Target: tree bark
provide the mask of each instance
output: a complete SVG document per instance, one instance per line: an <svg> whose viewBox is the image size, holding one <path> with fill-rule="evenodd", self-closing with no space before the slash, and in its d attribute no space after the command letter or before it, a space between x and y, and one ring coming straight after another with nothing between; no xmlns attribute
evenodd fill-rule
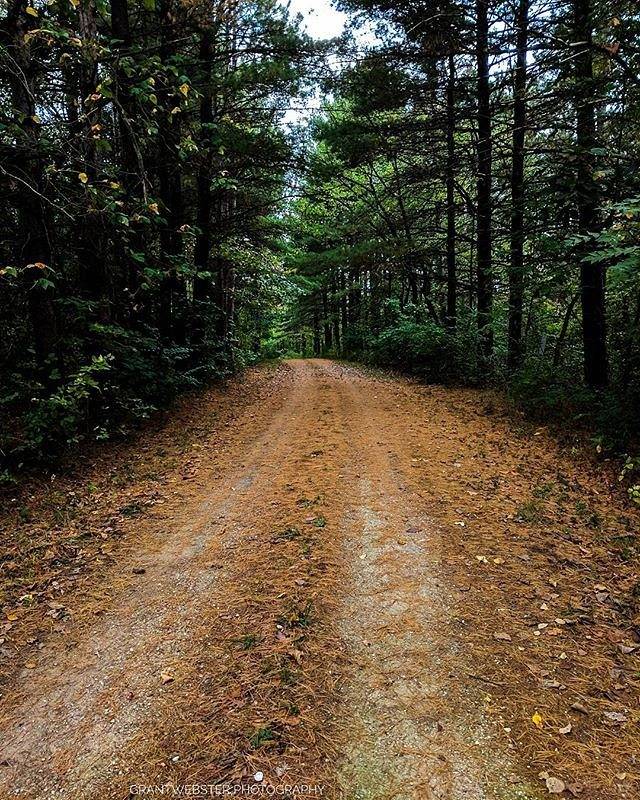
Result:
<svg viewBox="0 0 640 800"><path fill-rule="evenodd" d="M14 0L9 7L2 29L3 43L9 48L13 58L13 68L9 72L10 90L16 128L20 133L15 145L12 174L9 180L9 190L14 194L18 215L18 227L20 235L20 249L16 257L23 269L36 362L43 380L47 381L48 363L57 346L57 320L53 302L53 290L42 281L49 278L46 268L52 268L53 255L49 235L49 220L44 195L45 186L43 160L40 149L40 126L35 107L37 67L38 61L31 52L27 33L36 26L30 16L26 14L24 2Z"/></svg>
<svg viewBox="0 0 640 800"><path fill-rule="evenodd" d="M597 231L599 226L598 211L600 199L600 191L594 176L596 165L595 149L597 145L595 109L597 100L593 60L593 28L591 0L574 0L576 139L578 154L576 185L578 216L578 231L584 237ZM605 298L605 269L602 263L589 263L585 261L591 247L587 242L579 246L583 341L584 353L584 375L587 385L597 389L606 386L608 381L608 361L606 337Z"/></svg>
<svg viewBox="0 0 640 800"><path fill-rule="evenodd" d="M95 93L98 82L98 45L97 10L94 0L87 0L78 6L78 27L80 38L83 42L82 57L78 75L78 103L79 114L76 126L79 140L79 149L82 154L82 170L87 176L90 184L94 183L99 174L97 139L100 135L101 119L99 107L95 107L90 95ZM98 321L105 323L110 319L110 298L107 259L107 239L105 235L105 222L103 213L93 205L81 222L80 239L80 252L83 287L90 299L95 302Z"/></svg>
<svg viewBox="0 0 640 800"><path fill-rule="evenodd" d="M510 232L509 299L508 342L507 365L510 372L515 370L522 364L522 332L524 285L524 210L525 202L524 179L526 124L527 109L526 104L529 0L519 0L516 18L517 37L516 42L516 59L513 84L514 111L513 117L511 189L512 202Z"/></svg>
<svg viewBox="0 0 640 800"><path fill-rule="evenodd" d="M451 330L455 330L457 323L457 276L456 253L456 228L455 189L455 67L454 53L450 53L448 59L447 102L447 157L446 180L447 208L447 234L446 251L447 273L447 300L446 325Z"/></svg>
<svg viewBox="0 0 640 800"><path fill-rule="evenodd" d="M318 306L318 302L317 298L313 298L313 353L314 357L319 357L321 354L321 339Z"/></svg>
<svg viewBox="0 0 640 800"><path fill-rule="evenodd" d="M208 273L210 268L210 255L212 242L211 231L212 198L211 187L212 156L209 142L213 120L212 66L213 50L213 30L206 19L202 25L200 37L199 55L201 79L200 124L201 155L196 180L197 205L196 216L197 232L194 251L195 278L194 283L194 299L204 303L211 295L211 279L207 276L202 278L201 273Z"/></svg>
<svg viewBox="0 0 640 800"><path fill-rule="evenodd" d="M478 171L477 186L477 321L479 333L479 357L481 366L486 369L493 350L492 309L493 296L492 279L491 227L492 217L491 187L492 155L490 93L488 42L489 33L488 0L476 0L477 110L478 137L477 150Z"/></svg>
<svg viewBox="0 0 640 800"><path fill-rule="evenodd" d="M111 20L111 31L114 41L113 48L116 56L115 73L115 110L120 151L119 156L119 165L122 182L125 193L128 213L132 215L136 210L138 193L142 182L143 191L145 184L144 167L139 164L133 127L136 114L135 102L131 92L131 81L122 64L122 60L131 56L132 40L129 17L128 0L110 0ZM118 255L125 270L129 292L133 295L137 291L140 281L139 263L130 254L130 250L139 251L144 249L143 237L140 232L129 228L128 240L123 239L116 244Z"/></svg>
<svg viewBox="0 0 640 800"><path fill-rule="evenodd" d="M122 66L122 58L130 56L132 41L128 9L128 0L110 0L111 18L111 33L116 42L113 47L117 57L116 70L116 110L121 150L121 163L123 179L123 183L131 194L136 190L138 182L138 166L132 127L132 120L135 114L130 92L130 80Z"/></svg>
<svg viewBox="0 0 640 800"><path fill-rule="evenodd" d="M183 331L178 329L179 320L176 313L181 289L177 262L182 250L182 238L180 230L183 214L182 185L177 151L180 134L180 115L170 113L173 104L170 85L163 85L159 93L161 110L158 162L159 195L166 218L166 223L160 231L160 266L163 276L160 288L160 304L159 325L161 335L166 339L183 340ZM166 68L175 52L175 36L177 7L173 6L172 0L162 0L159 8L161 32L160 58Z"/></svg>
<svg viewBox="0 0 640 800"><path fill-rule="evenodd" d="M333 343L331 317L327 291L325 290L322 294L323 327L324 329L324 347L325 351L331 350Z"/></svg>
<svg viewBox="0 0 640 800"><path fill-rule="evenodd" d="M331 281L331 297L330 306L332 311L333 331L333 343L338 354L341 354L341 349L340 308L338 300L338 283L337 272L334 272Z"/></svg>

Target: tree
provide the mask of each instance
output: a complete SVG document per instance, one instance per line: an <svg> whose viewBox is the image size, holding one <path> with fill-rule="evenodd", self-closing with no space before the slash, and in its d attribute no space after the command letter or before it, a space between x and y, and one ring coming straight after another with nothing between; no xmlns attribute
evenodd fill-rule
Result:
<svg viewBox="0 0 640 800"><path fill-rule="evenodd" d="M597 82L594 73L593 10L591 0L574 0L575 101L576 105L576 143L578 152L576 182L576 190L578 210L578 231L585 241L578 249L578 256L581 260L580 269L585 381L592 387L604 387L608 381L608 364L605 315L605 275L603 263L587 260L590 235L598 231L600 194L595 174L597 141L596 125Z"/></svg>
<svg viewBox="0 0 640 800"><path fill-rule="evenodd" d="M516 57L513 80L513 132L512 136L511 209L509 284L508 353L507 360L508 369L513 372L522 365L522 324L524 293L524 227L525 193L524 181L525 171L525 144L527 125L527 110L526 101L527 79L528 34L529 0L519 0L515 19L516 35Z"/></svg>

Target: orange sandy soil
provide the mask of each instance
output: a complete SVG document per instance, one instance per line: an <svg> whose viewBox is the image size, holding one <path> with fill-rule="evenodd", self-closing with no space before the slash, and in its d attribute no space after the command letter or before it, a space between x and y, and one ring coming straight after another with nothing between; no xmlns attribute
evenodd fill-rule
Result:
<svg viewBox="0 0 640 800"><path fill-rule="evenodd" d="M185 398L173 411L125 444L104 446L72 470L17 489L0 514L0 798L125 798L165 785L208 787L209 796L221 796L223 785L264 797L296 785L299 796L371 800L472 800L579 796L583 800L640 797L640 583L635 570L639 513L628 507L608 473L563 451L549 433L517 422L479 392L433 387L315 359L253 369L226 386Z"/></svg>

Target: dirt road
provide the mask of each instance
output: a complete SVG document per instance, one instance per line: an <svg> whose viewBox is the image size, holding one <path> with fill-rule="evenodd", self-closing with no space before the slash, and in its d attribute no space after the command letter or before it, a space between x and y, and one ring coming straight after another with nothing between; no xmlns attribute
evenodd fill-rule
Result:
<svg viewBox="0 0 640 800"><path fill-rule="evenodd" d="M634 639L633 570L622 558L611 567L612 541L631 536L638 517L613 500L601 474L580 470L543 431L514 430L513 422L483 407L480 395L421 386L326 361L290 361L274 370L251 372L226 399L218 394L198 411L215 414L218 423L204 428L177 421L189 453L154 480L153 503L129 502L135 513L121 514L122 531L109 556L75 561L76 583L31 578L31 600L5 604L4 653L12 665L2 691L0 725L0 798L120 798L209 792L211 797L248 788L270 797L296 786L298 795L356 800L463 800L533 798L558 791L566 796L632 798L638 790L638 649ZM90 489L101 498L78 514L83 524L115 502L101 487L98 467ZM65 533L65 521L46 530L48 544ZM148 462L155 443L152 433L141 459ZM112 524L91 536L111 536Z"/></svg>

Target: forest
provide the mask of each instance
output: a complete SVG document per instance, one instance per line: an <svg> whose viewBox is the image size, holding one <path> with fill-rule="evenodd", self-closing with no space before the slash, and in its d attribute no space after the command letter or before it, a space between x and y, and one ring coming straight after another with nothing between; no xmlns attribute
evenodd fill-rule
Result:
<svg viewBox="0 0 640 800"><path fill-rule="evenodd" d="M7 478L16 465L53 457L80 442L118 437L176 395L262 359L297 353L354 359L412 372L426 381L500 386L533 414L587 426L602 447L629 450L640 419L640 118L640 15L636 3L605 0L431 0L402 2L339 0L351 23L339 40L313 41L285 6L272 0L28 0L5 0L2 24L0 159L4 213L0 222L0 445Z"/></svg>
<svg viewBox="0 0 640 800"><path fill-rule="evenodd" d="M640 9L638 0L0 0L0 700L0 800L133 800L144 797L273 797L355 800L632 800L640 797Z"/></svg>

